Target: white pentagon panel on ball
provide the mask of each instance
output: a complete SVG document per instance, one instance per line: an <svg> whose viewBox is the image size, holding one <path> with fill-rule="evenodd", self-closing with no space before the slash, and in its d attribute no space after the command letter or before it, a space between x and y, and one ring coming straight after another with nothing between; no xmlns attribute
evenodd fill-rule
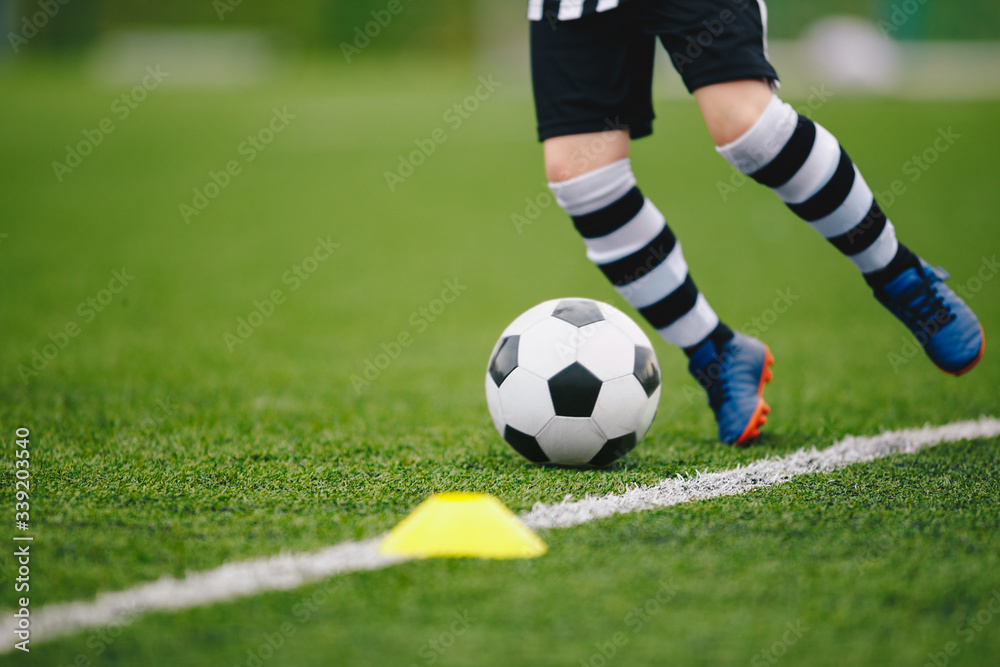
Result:
<svg viewBox="0 0 1000 667"><path fill-rule="evenodd" d="M499 388L498 393L504 423L528 435L535 435L556 415L550 395L547 381L520 367L510 373Z"/></svg>
<svg viewBox="0 0 1000 667"><path fill-rule="evenodd" d="M550 317L535 324L523 332L519 337L518 365L547 380L576 361L576 352L580 339L579 328L561 319Z"/></svg>
<svg viewBox="0 0 1000 667"><path fill-rule="evenodd" d="M544 302L535 306L518 316L504 331L501 337L515 335L519 335L532 326L551 316L552 313L560 300L557 299Z"/></svg>
<svg viewBox="0 0 1000 667"><path fill-rule="evenodd" d="M658 407L661 391L661 387L657 387L655 391L648 398L640 414L639 422L636 428L636 435L637 441L645 437L655 417Z"/></svg>
<svg viewBox="0 0 1000 667"><path fill-rule="evenodd" d="M491 376L487 373L485 381L487 405L493 422L497 430L502 434L505 426L499 394L499 391Z"/></svg>
<svg viewBox="0 0 1000 667"><path fill-rule="evenodd" d="M638 380L633 375L629 375L605 382L602 387L591 418L609 439L619 437L639 430L649 398Z"/></svg>
<svg viewBox="0 0 1000 667"><path fill-rule="evenodd" d="M622 311L609 304L598 302L601 310L607 319L619 328L636 344L651 348L653 347L648 338L638 324Z"/></svg>
<svg viewBox="0 0 1000 667"><path fill-rule="evenodd" d="M635 343L616 325L606 320L580 328L581 344L577 354L577 361L604 382L633 373L635 360Z"/></svg>
<svg viewBox="0 0 1000 667"><path fill-rule="evenodd" d="M608 440L591 418L563 417L556 416L535 436L539 444L552 463L568 465L580 465L587 464L601 449Z"/></svg>

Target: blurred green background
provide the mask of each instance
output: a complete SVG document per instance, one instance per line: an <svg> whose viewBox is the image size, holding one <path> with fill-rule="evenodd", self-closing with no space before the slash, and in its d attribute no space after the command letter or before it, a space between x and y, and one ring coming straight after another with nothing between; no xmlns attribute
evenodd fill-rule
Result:
<svg viewBox="0 0 1000 667"><path fill-rule="evenodd" d="M38 35L33 50L77 49L93 43L108 31L140 25L156 24L176 27L208 26L228 28L262 27L279 33L296 45L311 50L336 49L341 41L350 39L353 29L371 20L371 10L385 10L389 0L299 0L295 2L240 0L174 0L166 3L149 0L73 0L64 4L57 0L0 0L0 26L5 34L18 28L23 20L50 5L60 7L54 18ZM892 35L897 38L943 40L992 40L1000 37L1000 4L993 0L966 0L954 3L919 0L831 0L821 3L786 0L769 0L769 35L775 39L798 38L806 26L828 14L850 14L876 21L892 21L894 15L908 18ZM502 4L526 7L526 0L504 3L486 0L401 0L407 11L407 27L380 38L380 50L391 54L412 49L454 54L471 53L476 47L476 35L484 29L478 17Z"/></svg>

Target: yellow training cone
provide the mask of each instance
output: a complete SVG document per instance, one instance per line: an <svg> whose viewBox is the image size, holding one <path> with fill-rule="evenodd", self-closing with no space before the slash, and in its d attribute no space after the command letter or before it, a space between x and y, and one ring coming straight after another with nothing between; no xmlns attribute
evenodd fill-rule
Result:
<svg viewBox="0 0 1000 667"><path fill-rule="evenodd" d="M408 557L466 557L504 559L539 557L547 552L547 545L496 498L487 494L464 492L449 492L430 496L401 521L381 542L379 549L384 554Z"/></svg>

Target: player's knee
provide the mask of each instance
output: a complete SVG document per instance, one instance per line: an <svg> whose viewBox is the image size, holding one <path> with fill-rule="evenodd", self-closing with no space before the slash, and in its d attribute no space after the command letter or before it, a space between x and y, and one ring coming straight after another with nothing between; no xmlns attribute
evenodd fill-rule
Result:
<svg viewBox="0 0 1000 667"><path fill-rule="evenodd" d="M628 132L624 130L610 130L604 132L592 133L551 138L544 142L545 165L546 175L549 182L562 182L593 171L628 157L629 151L629 139Z"/></svg>
<svg viewBox="0 0 1000 667"><path fill-rule="evenodd" d="M709 132L715 144L721 146L732 142L745 134L761 117L763 110L749 107L736 110L717 119L708 126Z"/></svg>
<svg viewBox="0 0 1000 667"><path fill-rule="evenodd" d="M773 93L769 85L762 80L746 80L711 85L696 90L695 94L711 137L716 145L725 145L737 139L748 131L758 121L773 97Z"/></svg>
<svg viewBox="0 0 1000 667"><path fill-rule="evenodd" d="M767 105L753 104L727 106L724 112L705 116L706 125L713 142L718 146L726 145L738 139L748 132L761 118Z"/></svg>
<svg viewBox="0 0 1000 667"><path fill-rule="evenodd" d="M545 161L545 166L546 178L551 183L563 182L570 179L579 174L575 170L572 160L565 156L561 155L552 157L546 154Z"/></svg>

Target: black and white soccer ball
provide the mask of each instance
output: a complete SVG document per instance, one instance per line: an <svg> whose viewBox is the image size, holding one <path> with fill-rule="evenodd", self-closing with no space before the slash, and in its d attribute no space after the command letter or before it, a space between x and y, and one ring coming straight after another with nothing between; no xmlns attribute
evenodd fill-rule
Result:
<svg viewBox="0 0 1000 667"><path fill-rule="evenodd" d="M654 418L661 391L660 371L651 343L637 324L610 304L582 298L548 300L523 313L504 330L490 357L485 380L487 404L496 428L507 443L531 462L570 465L606 466L631 451L645 435Z"/></svg>

